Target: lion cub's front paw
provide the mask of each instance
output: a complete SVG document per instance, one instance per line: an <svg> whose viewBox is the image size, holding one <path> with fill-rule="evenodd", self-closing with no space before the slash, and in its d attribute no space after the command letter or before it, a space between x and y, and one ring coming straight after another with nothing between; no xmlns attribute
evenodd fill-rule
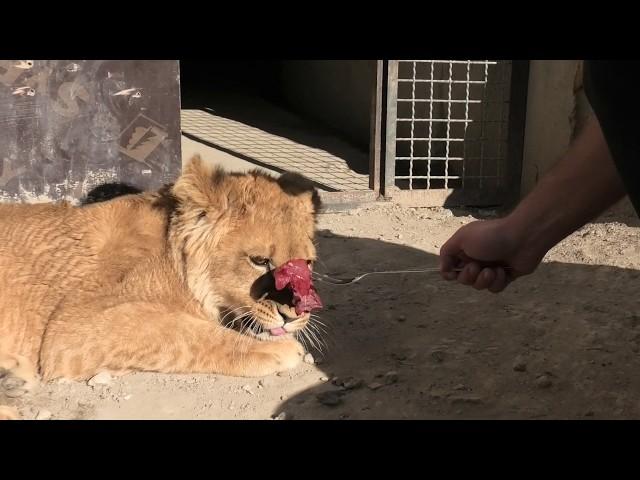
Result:
<svg viewBox="0 0 640 480"><path fill-rule="evenodd" d="M304 349L298 341L293 339L285 339L287 340L261 342L253 348L256 373L257 376L264 376L279 372L296 368L302 361L304 354Z"/></svg>

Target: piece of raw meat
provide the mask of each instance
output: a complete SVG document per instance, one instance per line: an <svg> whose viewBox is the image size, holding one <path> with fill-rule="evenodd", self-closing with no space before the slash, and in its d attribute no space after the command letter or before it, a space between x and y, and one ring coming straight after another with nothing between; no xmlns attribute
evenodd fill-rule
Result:
<svg viewBox="0 0 640 480"><path fill-rule="evenodd" d="M306 260L302 259L293 259L278 267L274 272L276 290L281 290L287 287L291 289L294 297L293 301L296 313L298 315L322 308L322 304L319 296L314 288L310 270Z"/></svg>

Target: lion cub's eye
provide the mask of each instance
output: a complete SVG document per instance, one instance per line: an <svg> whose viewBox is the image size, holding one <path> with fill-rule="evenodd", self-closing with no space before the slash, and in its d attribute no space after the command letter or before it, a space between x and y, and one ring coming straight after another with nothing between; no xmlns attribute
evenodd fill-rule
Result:
<svg viewBox="0 0 640 480"><path fill-rule="evenodd" d="M259 256L251 256L250 259L253 264L259 266L268 266L270 263L270 259L268 258L263 257Z"/></svg>

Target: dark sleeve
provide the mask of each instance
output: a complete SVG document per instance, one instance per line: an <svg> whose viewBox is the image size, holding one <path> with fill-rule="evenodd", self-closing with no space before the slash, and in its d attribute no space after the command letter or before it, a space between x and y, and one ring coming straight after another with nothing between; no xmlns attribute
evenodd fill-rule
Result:
<svg viewBox="0 0 640 480"><path fill-rule="evenodd" d="M585 93L599 122L613 158L636 212L640 215L640 92L635 91L640 85L640 61L584 61L584 83Z"/></svg>

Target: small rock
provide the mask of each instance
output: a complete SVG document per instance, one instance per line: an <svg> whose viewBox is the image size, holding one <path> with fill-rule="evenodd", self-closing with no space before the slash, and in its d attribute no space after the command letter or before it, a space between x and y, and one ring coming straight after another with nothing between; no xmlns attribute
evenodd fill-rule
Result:
<svg viewBox="0 0 640 480"><path fill-rule="evenodd" d="M290 420L294 417L293 416L284 411L272 417L274 421L275 420Z"/></svg>
<svg viewBox="0 0 640 480"><path fill-rule="evenodd" d="M44 410L39 410L35 417L36 420L48 420L52 418L52 414L50 411L43 409Z"/></svg>
<svg viewBox="0 0 640 480"><path fill-rule="evenodd" d="M458 384L453 387L454 390L461 391L467 390L467 388L466 386L462 384Z"/></svg>
<svg viewBox="0 0 640 480"><path fill-rule="evenodd" d="M369 384L366 386L370 389L375 391L383 386L383 384L377 382L373 382Z"/></svg>
<svg viewBox="0 0 640 480"><path fill-rule="evenodd" d="M454 404L479 404L483 403L483 399L481 397L473 395L465 395L461 396L456 396L450 397L450 401Z"/></svg>
<svg viewBox="0 0 640 480"><path fill-rule="evenodd" d="M252 390L250 385L244 385L243 387L242 385L242 390L243 390L247 393L251 395L254 395L254 392Z"/></svg>
<svg viewBox="0 0 640 480"><path fill-rule="evenodd" d="M514 362L513 365L513 370L517 372L525 372L527 368L526 362L525 362L523 358L519 357L517 357Z"/></svg>
<svg viewBox="0 0 640 480"><path fill-rule="evenodd" d="M397 317L397 321L399 322L403 322L406 321L406 316L404 315L400 315Z"/></svg>
<svg viewBox="0 0 640 480"><path fill-rule="evenodd" d="M356 389L362 386L363 382L361 379L357 379L353 377L349 377L347 378L336 378L333 382L333 384L342 387L347 390L351 390Z"/></svg>
<svg viewBox="0 0 640 480"><path fill-rule="evenodd" d="M348 380L344 382L343 386L348 390L356 389L361 387L363 383L362 379L350 378Z"/></svg>
<svg viewBox="0 0 640 480"><path fill-rule="evenodd" d="M263 378L258 381L258 385L265 388L272 386L274 383L274 381L272 377L266 377L264 378Z"/></svg>
<svg viewBox="0 0 640 480"><path fill-rule="evenodd" d="M330 407L336 406L342 403L343 401L342 397L339 392L335 391L326 391L328 392L323 392L316 395L316 399L322 404L326 406L332 406Z"/></svg>
<svg viewBox="0 0 640 480"><path fill-rule="evenodd" d="M101 372L90 379L87 383L90 386L94 387L100 385L109 385L112 381L112 377L109 372Z"/></svg>
<svg viewBox="0 0 640 480"><path fill-rule="evenodd" d="M431 358L437 363L442 363L444 360L444 352L440 351L435 351L431 353Z"/></svg>
<svg viewBox="0 0 640 480"><path fill-rule="evenodd" d="M388 385L397 383L399 379L398 373L395 371L388 371L384 376L384 383Z"/></svg>
<svg viewBox="0 0 640 480"><path fill-rule="evenodd" d="M550 378L546 375L540 375L535 381L536 386L539 388L547 388L551 387L552 383Z"/></svg>
<svg viewBox="0 0 640 480"><path fill-rule="evenodd" d="M310 353L306 353L303 359L305 363L313 365L315 363L313 355Z"/></svg>
<svg viewBox="0 0 640 480"><path fill-rule="evenodd" d="M438 389L432 389L428 394L429 398L430 398L434 400L442 400L448 398L450 394L450 392L444 390Z"/></svg>
<svg viewBox="0 0 640 480"><path fill-rule="evenodd" d="M328 382L329 380L329 378L325 376L321 377L318 379L323 382Z"/></svg>

